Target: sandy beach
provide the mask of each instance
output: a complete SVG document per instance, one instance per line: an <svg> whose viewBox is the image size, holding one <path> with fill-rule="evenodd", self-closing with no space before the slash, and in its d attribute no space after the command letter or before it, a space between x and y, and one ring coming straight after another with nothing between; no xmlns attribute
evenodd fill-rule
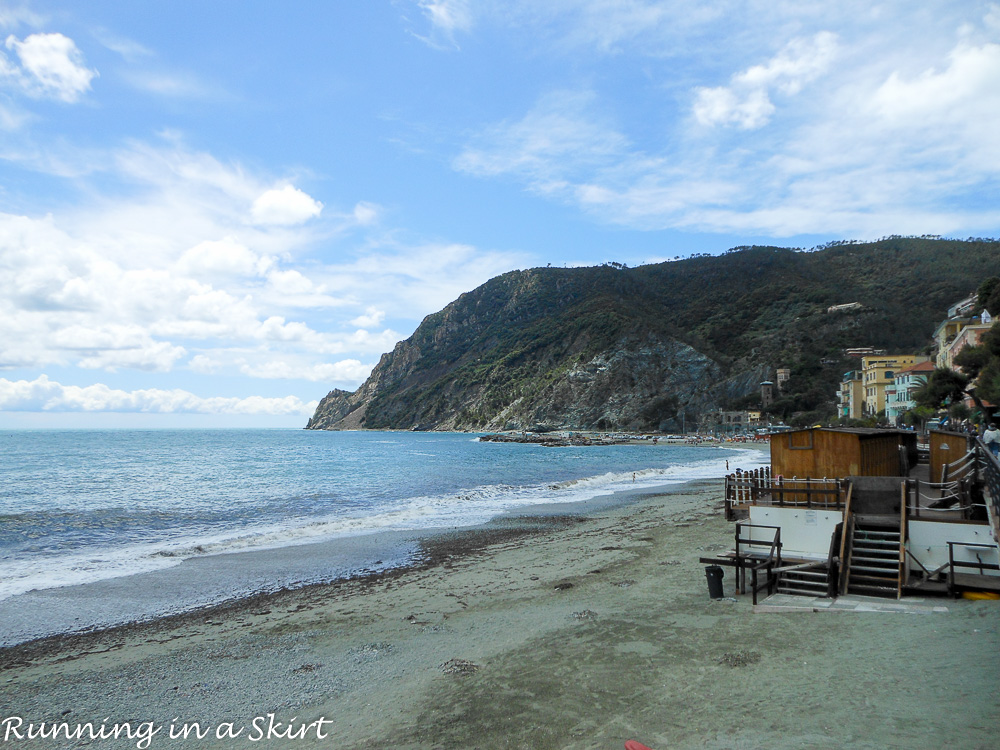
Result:
<svg viewBox="0 0 1000 750"><path fill-rule="evenodd" d="M441 534L425 540L425 562L415 567L362 579L257 597L222 607L88 635L51 638L0 651L0 742L12 748L117 747L558 748L621 748L627 739L638 739L653 748L996 748L1000 716L1000 606L994 602L911 600L906 612L872 612L752 607L748 596L734 598L731 571L726 572L724 600L709 600L701 556L731 548L733 526L723 520L721 480L687 484L619 506L577 515L509 517L472 531ZM65 722L67 730L91 721L95 731L133 731L116 739L26 739L43 722Z"/></svg>

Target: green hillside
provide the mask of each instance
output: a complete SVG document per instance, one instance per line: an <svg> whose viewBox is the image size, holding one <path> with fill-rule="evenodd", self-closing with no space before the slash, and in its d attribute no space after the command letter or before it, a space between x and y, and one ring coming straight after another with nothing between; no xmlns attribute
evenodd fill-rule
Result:
<svg viewBox="0 0 1000 750"><path fill-rule="evenodd" d="M615 265L574 269L540 268L503 274L426 318L410 338L384 357L370 379L356 394L330 393L309 426L336 427L347 414L359 412L355 425L368 428L473 429L534 425L646 429L671 426L682 415L690 421L708 409L753 402L760 378L773 376L774 367L790 366L793 376L778 407L785 414L829 411L840 375L857 364L842 355L847 347L873 346L897 352L922 350L948 306L974 290L985 277L1000 274L1000 243L989 240L956 241L927 238L889 238L877 242L838 244L807 252L775 247L739 247L724 254L632 268ZM860 302L861 309L830 313L829 306Z"/></svg>

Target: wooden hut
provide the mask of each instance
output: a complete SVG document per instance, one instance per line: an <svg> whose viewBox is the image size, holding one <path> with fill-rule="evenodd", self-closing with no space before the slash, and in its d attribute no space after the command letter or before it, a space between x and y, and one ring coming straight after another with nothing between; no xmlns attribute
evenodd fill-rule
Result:
<svg viewBox="0 0 1000 750"><path fill-rule="evenodd" d="M772 477L842 478L852 476L904 476L916 449L916 436L913 432L867 428L825 428L818 427L791 431L771 436L770 444Z"/></svg>

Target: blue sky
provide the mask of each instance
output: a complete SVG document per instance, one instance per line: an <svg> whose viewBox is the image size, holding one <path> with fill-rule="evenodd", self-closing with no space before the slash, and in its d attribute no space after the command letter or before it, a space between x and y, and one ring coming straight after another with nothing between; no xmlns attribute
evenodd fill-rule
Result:
<svg viewBox="0 0 1000 750"><path fill-rule="evenodd" d="M365 2L119 2L0 2L0 427L302 426L329 388L356 389L380 357L431 313L495 275L517 268L622 262L635 266L757 242L807 248L835 239L871 239L891 235L1000 236L1000 5L990 2L650 0L372 0Z"/></svg>

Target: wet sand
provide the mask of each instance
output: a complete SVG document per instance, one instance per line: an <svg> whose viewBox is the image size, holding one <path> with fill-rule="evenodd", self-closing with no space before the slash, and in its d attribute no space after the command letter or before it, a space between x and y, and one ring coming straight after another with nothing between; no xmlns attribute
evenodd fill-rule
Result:
<svg viewBox="0 0 1000 750"><path fill-rule="evenodd" d="M248 599L226 606L88 635L48 639L0 651L0 741L13 748L136 747L142 737L77 741L16 739L10 728L45 721L133 724L159 730L148 747L527 748L619 748L632 737L654 748L995 748L1000 715L1000 603L933 600L948 611L912 613L754 610L748 597L733 597L731 571L725 579L726 600L710 601L700 556L731 548L733 527L722 519L720 480L679 486L665 494L584 515L511 517L474 531L445 534L425 540L425 562L411 569ZM197 721L205 737L171 740L169 733ZM282 738L254 741L269 730L270 713ZM217 739L220 729L240 736Z"/></svg>

